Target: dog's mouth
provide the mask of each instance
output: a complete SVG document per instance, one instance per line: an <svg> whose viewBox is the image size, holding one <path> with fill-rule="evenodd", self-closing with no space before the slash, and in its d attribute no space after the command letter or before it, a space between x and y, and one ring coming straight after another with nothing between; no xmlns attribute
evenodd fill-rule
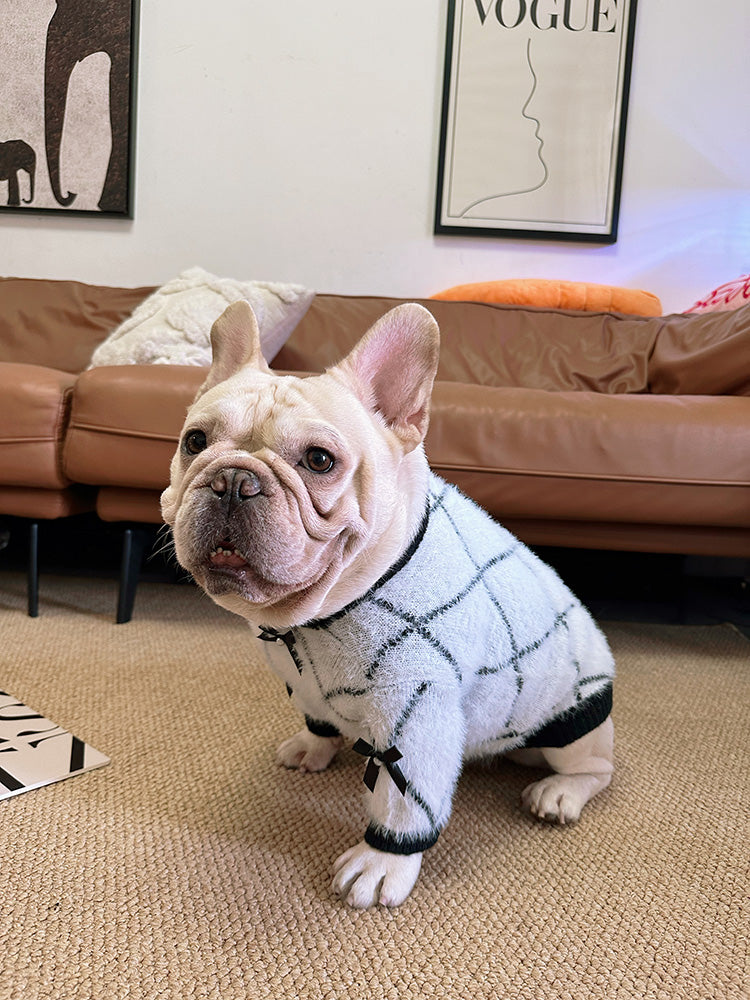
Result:
<svg viewBox="0 0 750 1000"><path fill-rule="evenodd" d="M217 542L212 543L210 549L206 550L193 571L193 575L212 596L235 592L251 600L262 599L269 587L269 583L253 556L239 548L233 540L227 536Z"/></svg>
<svg viewBox="0 0 750 1000"><path fill-rule="evenodd" d="M235 547L230 539L225 538L212 549L209 553L209 563L211 568L222 569L242 569L249 565L248 561L242 553Z"/></svg>
<svg viewBox="0 0 750 1000"><path fill-rule="evenodd" d="M328 567L328 560L324 560L310 572L297 575L292 568L288 570L284 579L283 564L279 565L271 558L269 566L262 554L254 554L252 550L244 553L230 537L224 537L220 541L211 543L192 571L194 577L207 593L221 604L235 596L256 607L272 605L288 599L298 602L321 580Z"/></svg>

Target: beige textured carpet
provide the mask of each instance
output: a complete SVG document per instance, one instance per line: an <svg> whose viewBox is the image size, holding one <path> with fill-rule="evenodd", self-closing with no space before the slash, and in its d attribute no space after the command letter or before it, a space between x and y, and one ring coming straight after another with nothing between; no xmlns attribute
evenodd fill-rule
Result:
<svg viewBox="0 0 750 1000"><path fill-rule="evenodd" d="M40 619L26 618L22 577L0 571L0 686L112 757L111 766L0 802L0 999L113 1000L120 998L362 998L435 998L735 1000L748 995L748 829L750 643L729 627L605 626L620 666L616 688L617 772L612 787L589 806L577 827L560 829L538 824L520 813L517 799L531 772L505 762L469 767L461 779L452 822L426 860L414 894L401 909L354 912L329 892L329 867L338 853L358 840L365 826L363 760L348 751L323 775L299 775L274 766L275 745L299 726L281 685L260 665L245 626L189 587L141 584L132 623L114 626L115 587L111 582L43 578Z"/></svg>

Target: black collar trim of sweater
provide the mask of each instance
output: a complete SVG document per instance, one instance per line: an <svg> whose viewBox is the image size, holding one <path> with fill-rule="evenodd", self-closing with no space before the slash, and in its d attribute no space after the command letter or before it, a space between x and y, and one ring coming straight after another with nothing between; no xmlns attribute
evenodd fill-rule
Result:
<svg viewBox="0 0 750 1000"><path fill-rule="evenodd" d="M382 587L406 566L419 547L425 535L428 526L430 515L429 503L419 527L411 542L399 558L372 586L367 592L330 616L320 619L313 619L297 627L313 629L324 629L333 622L344 616Z"/></svg>

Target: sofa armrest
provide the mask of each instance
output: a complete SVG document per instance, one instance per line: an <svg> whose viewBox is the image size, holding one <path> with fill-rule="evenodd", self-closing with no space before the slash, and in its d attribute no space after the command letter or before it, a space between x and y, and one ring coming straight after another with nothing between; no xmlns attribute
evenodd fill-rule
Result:
<svg viewBox="0 0 750 1000"><path fill-rule="evenodd" d="M70 396L75 376L66 372L42 366L2 362L0 368L0 485L11 487L29 487L49 489L62 489L70 484L64 473L61 460L63 438L68 412Z"/></svg>

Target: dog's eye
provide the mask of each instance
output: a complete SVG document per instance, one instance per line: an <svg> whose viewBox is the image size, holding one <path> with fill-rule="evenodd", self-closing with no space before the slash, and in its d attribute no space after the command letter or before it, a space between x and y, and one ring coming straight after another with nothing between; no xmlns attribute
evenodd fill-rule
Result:
<svg viewBox="0 0 750 1000"><path fill-rule="evenodd" d="M302 464L309 470L316 473L327 473L333 468L335 461L332 455L324 449L318 448L309 448L303 457Z"/></svg>
<svg viewBox="0 0 750 1000"><path fill-rule="evenodd" d="M183 447L186 452L191 455L196 455L207 448L207 439L205 433L199 430L192 430L187 433L183 440Z"/></svg>

